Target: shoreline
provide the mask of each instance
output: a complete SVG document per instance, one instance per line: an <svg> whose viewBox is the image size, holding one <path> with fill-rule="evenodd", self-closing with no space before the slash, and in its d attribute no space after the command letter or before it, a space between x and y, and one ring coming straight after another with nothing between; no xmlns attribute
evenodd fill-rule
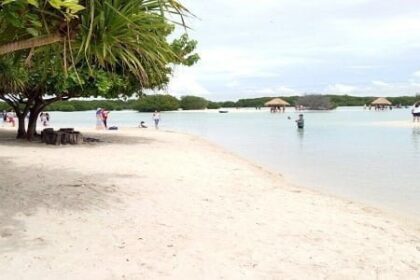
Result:
<svg viewBox="0 0 420 280"><path fill-rule="evenodd" d="M269 277L300 278L311 273L315 278L330 277L337 280L344 276L370 279L375 276L413 278L419 277L420 241L420 224L400 219L389 213L367 205L293 184L281 175L198 136L180 132L128 129L111 132L107 131L81 130L84 134L105 139L105 143L58 147L3 140L5 135L11 135L11 129L0 129L0 172L7 185L0 187L0 198L6 199L0 217L0 254L5 260L0 266L0 272L8 278L27 279L29 272L32 278L52 279L56 276L68 274L69 279L84 275L86 279L121 278L135 279L140 275L149 279L181 277L185 279L194 279L205 274L207 279L222 277L263 279ZM31 264L14 275L24 262ZM27 170L23 173L8 175L11 171ZM40 228L47 221L48 229Z"/></svg>
<svg viewBox="0 0 420 280"><path fill-rule="evenodd" d="M294 182L288 175L269 167L269 166L255 161L232 151L199 135L196 135L192 133L184 132L168 129L160 129L159 132L177 134L194 139L208 146L225 155L228 155L270 175L270 176L279 177L290 187L307 191L321 196L332 197L330 198L341 200L346 203L353 203L368 209L407 223L413 225L418 225L420 230L420 217L416 217L414 214L403 211L399 211L394 208L367 200L363 201L356 198L351 198L337 194L331 191L321 190L306 184L299 184ZM81 128L76 129L86 135L92 134L98 136L105 136L122 134L126 133L141 132L145 130L133 127L123 127L116 131L101 130ZM387 126L392 126L388 123L392 123L394 127L408 127L406 122L394 122L373 123L370 125ZM0 137L2 130L11 131L15 131L15 128L8 128L0 127ZM420 127L420 123L418 125L413 123L413 127ZM109 143L104 142L95 144L113 144ZM148 130L154 131L154 129L150 128Z"/></svg>
<svg viewBox="0 0 420 280"><path fill-rule="evenodd" d="M159 132L183 135L186 137L192 138L222 153L252 166L272 176L280 177L289 186L311 192L318 195L325 196L340 200L347 203L353 203L365 208L368 208L374 211L379 212L389 217L400 220L412 225L416 225L420 226L420 218L413 214L403 210L399 211L396 209L373 201L347 197L344 195L337 194L332 191L323 190L306 184L295 183L292 178L280 171L278 171L265 164L255 161L230 150L208 139L196 134L168 129L160 129ZM146 130L133 127L121 127L116 131L89 129L82 127L80 128L74 128L84 134L90 134L102 136L116 135L120 134L138 132L142 132ZM394 127L407 127L420 128L420 123L411 123L399 121L390 121L386 122L375 122L366 125ZM2 130L15 131L16 129L12 127L0 127L0 137ZM152 128L148 128L147 131L156 131ZM104 144L112 144L110 143L101 143Z"/></svg>
<svg viewBox="0 0 420 280"><path fill-rule="evenodd" d="M160 130L166 132L179 134L195 138L200 141L231 156L240 160L247 164L251 165L260 170L266 172L271 176L280 177L290 187L311 192L317 195L330 197L334 199L342 200L343 202L356 204L363 208L367 208L398 220L403 221L411 225L420 227L420 217L418 217L413 214L403 211L399 211L391 207L370 201L363 201L347 197L343 195L336 194L331 191L323 190L304 184L295 183L291 177L268 166L261 163L259 163L239 154L229 150L216 143L201 136L190 133L171 130Z"/></svg>

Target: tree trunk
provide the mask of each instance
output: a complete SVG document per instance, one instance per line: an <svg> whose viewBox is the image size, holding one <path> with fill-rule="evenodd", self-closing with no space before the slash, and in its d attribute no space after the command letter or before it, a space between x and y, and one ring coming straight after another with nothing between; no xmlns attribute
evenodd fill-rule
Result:
<svg viewBox="0 0 420 280"><path fill-rule="evenodd" d="M32 141L36 133L37 120L39 115L44 108L44 106L40 105L42 106L37 105L39 106L35 106L31 109L28 122L27 133L27 139L28 141Z"/></svg>
<svg viewBox="0 0 420 280"><path fill-rule="evenodd" d="M4 55L5 54L14 52L19 50L35 48L60 42L64 41L64 37L58 33L54 34L50 34L45 36L41 36L29 39L17 41L0 45L0 55Z"/></svg>
<svg viewBox="0 0 420 280"><path fill-rule="evenodd" d="M25 114L19 114L18 116L17 114L18 120L18 126L17 139L27 139L27 136L25 124L25 118L26 118Z"/></svg>
<svg viewBox="0 0 420 280"><path fill-rule="evenodd" d="M34 136L36 132L36 126L38 115L39 114L32 114L32 111L31 114L29 118L27 132L27 139L28 141L32 141Z"/></svg>

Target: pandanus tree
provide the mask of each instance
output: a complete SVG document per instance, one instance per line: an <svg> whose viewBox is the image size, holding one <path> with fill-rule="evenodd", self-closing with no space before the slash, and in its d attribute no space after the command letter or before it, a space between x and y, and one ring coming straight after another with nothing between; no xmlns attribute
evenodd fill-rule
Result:
<svg viewBox="0 0 420 280"><path fill-rule="evenodd" d="M166 14L171 14L179 16L184 26L184 16L189 14L188 10L176 0L63 0L0 0L0 30L3 36L0 39L0 55L26 49L31 49L51 44L62 43L67 40L71 40L75 38L83 27L82 21L87 19L92 28L95 21L104 16L104 12L103 7L106 6L123 16L127 13L117 8L121 6L130 10L134 7L137 15L146 14L159 14L164 20ZM90 36L85 42L89 42L92 37ZM93 36L93 32L89 33Z"/></svg>
<svg viewBox="0 0 420 280"><path fill-rule="evenodd" d="M174 15L181 19L181 25L188 10L175 0L87 0L83 1L69 0L8 0L2 2L0 14L0 79L9 81L0 86L0 97L14 108L19 118L19 138L25 137L31 139L35 131L36 119L40 111L53 102L74 97L94 96L115 97L122 95L130 95L146 88L162 87L167 83L174 64L193 65L199 58L193 53L196 43L184 36L170 44L167 39L174 29ZM20 127L25 124L24 116L29 112L30 116L27 131Z"/></svg>

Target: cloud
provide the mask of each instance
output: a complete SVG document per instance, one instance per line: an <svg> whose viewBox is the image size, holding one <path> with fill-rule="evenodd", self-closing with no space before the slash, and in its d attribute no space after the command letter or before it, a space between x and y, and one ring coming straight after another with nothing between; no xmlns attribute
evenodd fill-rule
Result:
<svg viewBox="0 0 420 280"><path fill-rule="evenodd" d="M296 90L285 86L277 86L279 87L269 88L265 88L259 89L252 91L250 91L259 96L275 96L280 95L278 96L285 95L297 95L301 94Z"/></svg>
<svg viewBox="0 0 420 280"><path fill-rule="evenodd" d="M326 93L337 94L347 94L354 93L357 89L357 87L350 85L342 84L338 83L336 84L330 85L326 87L325 91Z"/></svg>
<svg viewBox="0 0 420 280"><path fill-rule="evenodd" d="M206 87L200 82L192 71L189 68L182 67L175 69L175 73L170 82L168 86L167 91L171 94L176 96L191 95L206 96L210 94Z"/></svg>
<svg viewBox="0 0 420 280"><path fill-rule="evenodd" d="M339 84L331 85L327 86L324 92L330 94L349 94L359 96L399 96L403 95L412 96L419 92L420 92L420 83L412 82L401 82L397 83L380 81L373 81L369 84L362 85L355 87L357 86Z"/></svg>
<svg viewBox="0 0 420 280"><path fill-rule="evenodd" d="M238 87L240 84L240 82L236 80L231 80L233 81L229 81L226 85L227 87L232 88Z"/></svg>
<svg viewBox="0 0 420 280"><path fill-rule="evenodd" d="M416 77L420 77L420 70L417 71L412 74L412 75Z"/></svg>
<svg viewBox="0 0 420 280"><path fill-rule="evenodd" d="M392 86L388 83L382 81L378 81L374 80L376 81L372 81L372 83L374 86L383 87L388 87Z"/></svg>
<svg viewBox="0 0 420 280"><path fill-rule="evenodd" d="M189 35L199 42L198 49L201 59L198 64L181 73L187 77L179 77L178 73L169 86L176 92L193 92L220 99L266 94L277 95L298 94L302 92L322 92L342 94L373 95L384 95L413 94L419 90L409 79L420 78L420 70L414 73L420 60L420 8L418 1L405 0L403 5L400 0L361 0L345 1L327 0L307 1L285 0L264 0L258 6L252 0L206 1L185 0L184 4L199 18L188 23L193 28ZM282 89L279 85L288 85Z"/></svg>

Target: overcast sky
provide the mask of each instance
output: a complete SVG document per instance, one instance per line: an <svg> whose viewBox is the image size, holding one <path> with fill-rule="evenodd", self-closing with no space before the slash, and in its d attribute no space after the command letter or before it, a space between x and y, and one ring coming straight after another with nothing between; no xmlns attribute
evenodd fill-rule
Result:
<svg viewBox="0 0 420 280"><path fill-rule="evenodd" d="M177 67L173 79L168 88L168 92L179 96L189 94L199 95L214 100L236 99L244 97L275 96L301 94L310 92L361 95L392 96L405 94L412 95L420 91L420 1L415 0L254 0L181 0L199 19L190 19L189 24L193 29L188 34L199 42L198 51L201 57L200 63L190 68Z"/></svg>

